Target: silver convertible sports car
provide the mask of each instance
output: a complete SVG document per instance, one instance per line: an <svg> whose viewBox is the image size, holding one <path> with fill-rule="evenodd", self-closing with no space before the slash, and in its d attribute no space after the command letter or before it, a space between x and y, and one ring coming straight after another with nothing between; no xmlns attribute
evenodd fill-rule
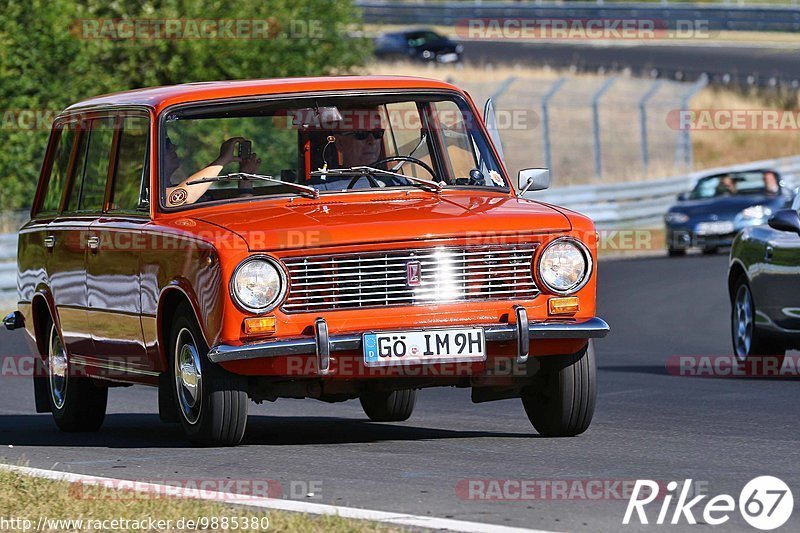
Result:
<svg viewBox="0 0 800 533"><path fill-rule="evenodd" d="M770 217L767 225L748 227L736 236L732 245L728 279L728 284L732 305L732 333L734 353L741 362L750 356L783 355L787 349L800 347L800 213L800 200L796 194L791 208L779 210Z"/></svg>

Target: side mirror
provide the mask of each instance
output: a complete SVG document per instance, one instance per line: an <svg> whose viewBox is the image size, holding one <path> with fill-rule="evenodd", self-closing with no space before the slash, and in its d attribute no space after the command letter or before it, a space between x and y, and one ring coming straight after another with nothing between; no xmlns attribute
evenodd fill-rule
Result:
<svg viewBox="0 0 800 533"><path fill-rule="evenodd" d="M772 228L780 231L791 232L800 235L800 217L797 211L790 209L783 209L778 211L769 218L768 225Z"/></svg>
<svg viewBox="0 0 800 533"><path fill-rule="evenodd" d="M523 196L526 192L542 190L549 188L551 179L549 169L539 168L533 168L529 169L523 169L518 172L518 196Z"/></svg>
<svg viewBox="0 0 800 533"><path fill-rule="evenodd" d="M689 196L688 193L684 192L677 194L677 200L679 201L683 201L687 200Z"/></svg>

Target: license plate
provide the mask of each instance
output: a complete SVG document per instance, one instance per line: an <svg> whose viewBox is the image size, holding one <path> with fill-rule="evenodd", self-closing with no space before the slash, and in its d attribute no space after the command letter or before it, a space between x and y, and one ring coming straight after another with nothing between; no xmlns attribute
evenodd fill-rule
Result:
<svg viewBox="0 0 800 533"><path fill-rule="evenodd" d="M455 53L446 53L448 54L443 54L438 56L437 60L441 63L448 63L457 61L459 56Z"/></svg>
<svg viewBox="0 0 800 533"><path fill-rule="evenodd" d="M486 359L485 336L482 328L466 328L460 329L419 330L375 333L365 333L362 338L365 364L369 366L383 366L387 365L466 361L482 361Z"/></svg>
<svg viewBox="0 0 800 533"><path fill-rule="evenodd" d="M733 222L727 221L717 221L713 222L703 222L697 224L695 231L698 235L722 235L734 232L734 226Z"/></svg>

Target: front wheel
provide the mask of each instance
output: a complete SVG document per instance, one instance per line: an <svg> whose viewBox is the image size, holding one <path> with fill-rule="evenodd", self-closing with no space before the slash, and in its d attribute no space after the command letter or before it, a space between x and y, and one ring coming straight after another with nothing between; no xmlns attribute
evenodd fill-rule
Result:
<svg viewBox="0 0 800 533"><path fill-rule="evenodd" d="M407 420L411 415L415 406L416 396L416 390L412 389L405 389L390 392L378 391L365 393L360 396L360 401L363 409L372 422L397 422Z"/></svg>
<svg viewBox="0 0 800 533"><path fill-rule="evenodd" d="M523 405L530 421L540 435L548 437L560 437L573 436L583 433L590 425L594 412L597 394L596 381L596 366L593 346L590 340L586 347L575 355L549 356L540 358L541 368L521 394Z"/></svg>
<svg viewBox="0 0 800 533"><path fill-rule="evenodd" d="M749 358L755 356L776 356L781 364L785 355L786 347L778 341L766 336L755 328L755 307L751 290L744 276L740 276L735 283L732 293L732 307L731 318L732 336L734 352L739 362L743 363Z"/></svg>
<svg viewBox="0 0 800 533"><path fill-rule="evenodd" d="M233 446L240 443L245 433L248 406L247 381L244 377L227 372L207 359L208 348L189 304L182 304L178 309L172 326L170 340L174 397L183 429L192 444L199 446Z"/></svg>
<svg viewBox="0 0 800 533"><path fill-rule="evenodd" d="M108 387L97 387L90 378L77 376L55 325L51 322L48 340L47 369L47 384L50 406L54 421L60 430L67 432L96 432L103 424L107 406Z"/></svg>

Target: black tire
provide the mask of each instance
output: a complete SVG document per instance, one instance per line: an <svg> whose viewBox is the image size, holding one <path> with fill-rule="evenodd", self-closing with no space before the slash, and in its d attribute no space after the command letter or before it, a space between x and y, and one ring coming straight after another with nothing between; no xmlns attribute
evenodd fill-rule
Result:
<svg viewBox="0 0 800 533"><path fill-rule="evenodd" d="M592 419L595 407L597 393L595 356L591 340L584 349L576 354L560 356L549 356L540 358L541 368L521 394L523 405L530 421L540 435L548 437L563 437L579 435L588 429Z"/></svg>
<svg viewBox="0 0 800 533"><path fill-rule="evenodd" d="M668 248L668 256L671 257L685 256L687 252L687 250L683 248Z"/></svg>
<svg viewBox="0 0 800 533"><path fill-rule="evenodd" d="M365 413L372 422L397 422L407 420L413 412L416 400L416 390L412 389L404 389L390 392L382 391L378 391L363 393L360 397L360 402Z"/></svg>
<svg viewBox="0 0 800 533"><path fill-rule="evenodd" d="M719 252L719 247L713 246L711 247L706 247L702 249L702 254L705 255L715 255Z"/></svg>
<svg viewBox="0 0 800 533"><path fill-rule="evenodd" d="M60 335L53 323L49 322L44 330L49 332L47 343L47 366L48 370L47 385L50 408L55 423L60 430L66 432L93 432L98 430L103 424L107 406L108 387L96 387L91 378L79 376L61 342ZM62 365L55 365L56 353L60 351ZM56 371L57 366L63 370Z"/></svg>
<svg viewBox="0 0 800 533"><path fill-rule="evenodd" d="M778 364L782 365L786 350L786 345L773 337L766 335L755 326L755 306L751 290L745 276L741 275L734 282L731 294L731 331L734 354L741 363L752 357L775 356ZM740 322L748 312L742 308L746 302L750 307L749 318L750 326L742 325L740 330ZM749 342L744 338L742 334L749 335Z"/></svg>
<svg viewBox="0 0 800 533"><path fill-rule="evenodd" d="M173 378L172 372L163 372L159 375L158 394L158 404L159 418L162 422L170 424L176 424L180 422L180 417L174 393Z"/></svg>
<svg viewBox="0 0 800 533"><path fill-rule="evenodd" d="M198 446L234 446L240 443L245 433L249 400L247 390L247 378L230 373L208 360L207 355L209 350L190 306L183 302L176 310L175 317L170 329L170 343L169 347L171 380L176 406L183 429L192 444ZM200 374L193 374L196 379L194 405L187 407L189 403L182 403L182 399L191 399L190 389L180 387L176 378L176 357L179 347L179 335L181 339L180 349L187 348L187 355L196 355L196 360L200 367ZM191 378L191 372L183 374ZM193 345L195 352L191 351Z"/></svg>

